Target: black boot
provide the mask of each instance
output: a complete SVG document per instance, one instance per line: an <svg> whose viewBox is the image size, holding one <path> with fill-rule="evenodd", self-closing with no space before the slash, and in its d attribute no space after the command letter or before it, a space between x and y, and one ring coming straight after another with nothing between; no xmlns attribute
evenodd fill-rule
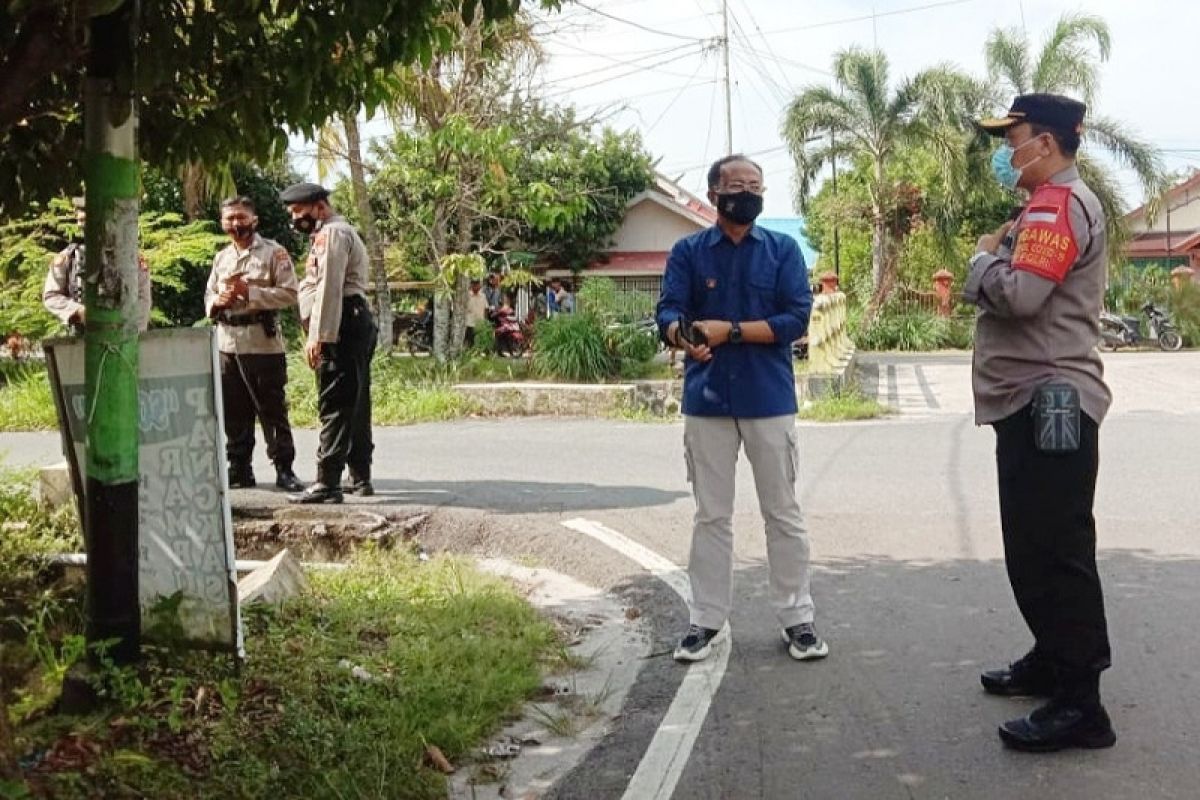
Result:
<svg viewBox="0 0 1200 800"><path fill-rule="evenodd" d="M374 496L374 491L369 472L366 473L351 471L347 482L342 485L343 492L364 497Z"/></svg>
<svg viewBox="0 0 1200 800"><path fill-rule="evenodd" d="M327 485L319 481L311 485L303 493L292 495L288 501L293 504L339 504L343 502L343 491L338 485Z"/></svg>
<svg viewBox="0 0 1200 800"><path fill-rule="evenodd" d="M276 468L277 475L276 482L277 487L289 492L300 492L304 491L305 487L295 474L290 465L285 466L281 465Z"/></svg>
<svg viewBox="0 0 1200 800"><path fill-rule="evenodd" d="M1051 697L1055 692L1055 678L1053 669L1034 647L1024 656L1007 667L983 672L980 676L981 684L987 693L1002 696L1020 696Z"/></svg>
<svg viewBox="0 0 1200 800"><path fill-rule="evenodd" d="M1099 699L1099 672L1056 669L1055 676L1058 686L1054 698L1025 717L1006 722L999 727L1000 738L1008 747L1025 752L1051 752L1073 747L1094 749L1112 747L1117 739L1110 719Z"/></svg>
<svg viewBox="0 0 1200 800"><path fill-rule="evenodd" d="M250 463L230 463L228 470L228 484L230 489L241 488L252 488L256 487L256 480L252 469Z"/></svg>

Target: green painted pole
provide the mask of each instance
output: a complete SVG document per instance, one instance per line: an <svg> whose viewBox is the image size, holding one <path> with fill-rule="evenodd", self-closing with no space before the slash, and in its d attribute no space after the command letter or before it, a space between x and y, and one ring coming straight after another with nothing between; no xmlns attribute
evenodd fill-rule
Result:
<svg viewBox="0 0 1200 800"><path fill-rule="evenodd" d="M87 636L89 643L113 641L107 652L116 663L132 663L140 656L140 614L138 600L138 318L137 307L139 162L137 158L134 84L137 0L101 3L106 13L90 18L88 67L85 85L85 183L86 195L85 340L87 436L85 528L89 556L87 564Z"/></svg>

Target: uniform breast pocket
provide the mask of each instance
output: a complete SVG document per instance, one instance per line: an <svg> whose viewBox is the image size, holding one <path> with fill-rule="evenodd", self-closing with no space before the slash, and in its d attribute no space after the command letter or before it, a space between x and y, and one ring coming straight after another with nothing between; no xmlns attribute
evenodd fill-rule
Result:
<svg viewBox="0 0 1200 800"><path fill-rule="evenodd" d="M747 284L747 314L750 319L764 319L778 313L777 287L778 273L777 265L771 263L755 263L749 273Z"/></svg>
<svg viewBox="0 0 1200 800"><path fill-rule="evenodd" d="M249 285L258 286L270 286L272 282L269 265L256 258L254 258L247 263L246 270L246 280Z"/></svg>
<svg viewBox="0 0 1200 800"><path fill-rule="evenodd" d="M718 318L721 306L720 299L721 293L724 288L716 273L701 273L697 277L693 294L694 316L698 319Z"/></svg>

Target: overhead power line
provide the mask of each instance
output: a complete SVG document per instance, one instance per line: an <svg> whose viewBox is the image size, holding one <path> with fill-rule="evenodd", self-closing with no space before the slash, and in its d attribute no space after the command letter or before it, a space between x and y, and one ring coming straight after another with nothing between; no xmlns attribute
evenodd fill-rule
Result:
<svg viewBox="0 0 1200 800"><path fill-rule="evenodd" d="M558 96L585 89L613 81L622 79L645 71L657 71L661 74L667 74L689 79L689 76L679 73L674 73L656 69L659 67L678 60L684 54L678 54L650 64L640 66L626 72L610 76L578 86L572 86L548 93L546 97ZM565 80L570 80L596 73L595 72L582 75L577 75L547 83L559 83ZM603 68L597 71L605 71L611 68ZM701 52L697 50L695 54Z"/></svg>
<svg viewBox="0 0 1200 800"><path fill-rule="evenodd" d="M654 71L660 74L683 78L689 78L688 74L659 69L663 66L689 56L700 54L704 49L698 42L658 52L655 56L667 56L652 63L640 64L644 59L623 60L617 59L608 59L612 64L584 72L544 81L542 86L550 86L564 83L581 78L593 78L601 74L623 67L632 67L632 70L616 75L610 76L586 85L577 87L566 87L563 91L569 91L573 88L579 89L645 71Z"/></svg>
<svg viewBox="0 0 1200 800"><path fill-rule="evenodd" d="M706 41L707 37L695 37L662 30L646 26L640 23L607 13L596 8L577 1L576 5L598 15L617 22L654 34L689 41Z"/></svg>
<svg viewBox="0 0 1200 800"><path fill-rule="evenodd" d="M879 18L903 15L970 3L976 0L945 0L939 2L889 11L810 24L775 30L762 34L766 36L774 36L789 33L866 21L872 21Z"/></svg>

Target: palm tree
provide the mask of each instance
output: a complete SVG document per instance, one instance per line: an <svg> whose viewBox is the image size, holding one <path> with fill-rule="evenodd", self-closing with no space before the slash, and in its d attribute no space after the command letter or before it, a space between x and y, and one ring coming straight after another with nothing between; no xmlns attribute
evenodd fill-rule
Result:
<svg viewBox="0 0 1200 800"><path fill-rule="evenodd" d="M1068 13L1061 17L1036 54L1023 30L995 29L985 45L985 57L990 78L1014 94L1041 92L1077 95L1093 108L1099 88L1099 66L1109 58L1111 51L1110 31L1105 21L1096 15ZM1090 112L1086 122L1084 142L1095 145L1107 152L1116 162L1134 171L1154 213L1167 185L1160 155L1154 147L1138 139L1119 121ZM1127 235L1123 221L1124 208L1119 187L1109 172L1097 163L1084 148L1078 159L1081 174L1103 205L1108 222L1110 254L1119 254L1121 248L1110 246L1124 240Z"/></svg>
<svg viewBox="0 0 1200 800"><path fill-rule="evenodd" d="M869 190L872 236L872 311L879 311L895 283L894 245L887 221L903 198L888 168L900 149L916 145L934 149L948 186L958 185L968 173L969 149L963 132L966 120L981 107L989 93L980 84L949 66L936 66L902 82L894 91L889 84L889 62L882 52L850 48L835 55L833 69L836 87L814 85L804 88L790 103L784 115L783 135L796 164L797 207L806 212L818 173L836 160L864 161L870 165Z"/></svg>

